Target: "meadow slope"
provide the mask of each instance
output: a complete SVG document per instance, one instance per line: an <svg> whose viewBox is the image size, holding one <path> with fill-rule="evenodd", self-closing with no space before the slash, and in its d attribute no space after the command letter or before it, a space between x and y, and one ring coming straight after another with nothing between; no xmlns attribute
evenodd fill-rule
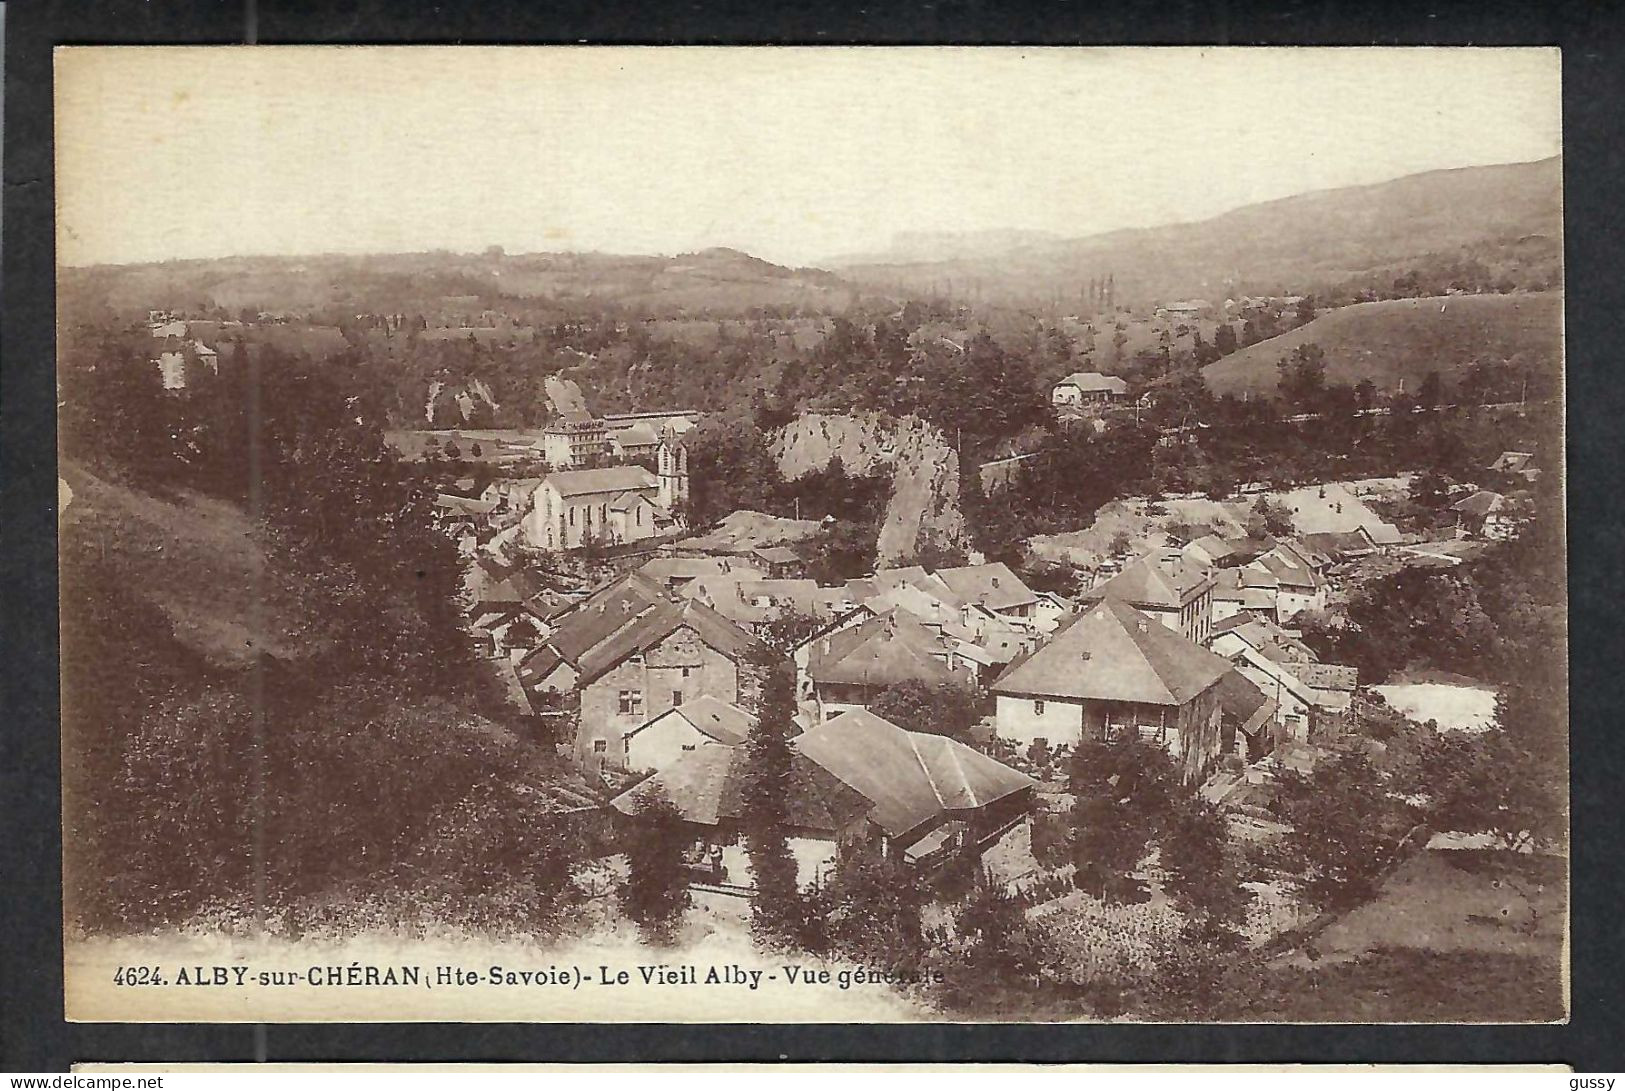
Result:
<svg viewBox="0 0 1625 1091"><path fill-rule="evenodd" d="M1437 370L1447 385L1453 385L1475 360L1520 360L1540 371L1560 371L1562 364L1562 293L1538 293L1511 295L1469 295L1381 301L1354 305L1326 312L1304 326L1233 353L1203 369L1208 385L1217 394L1274 394L1278 381L1277 363L1303 343L1317 343L1326 353L1328 382L1354 384L1367 377L1382 391L1396 391L1402 379L1406 390L1414 390L1429 371Z"/></svg>

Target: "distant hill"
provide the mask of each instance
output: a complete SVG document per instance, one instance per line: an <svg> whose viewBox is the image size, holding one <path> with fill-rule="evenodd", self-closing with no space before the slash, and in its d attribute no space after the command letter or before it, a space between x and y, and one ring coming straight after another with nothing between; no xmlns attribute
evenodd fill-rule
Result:
<svg viewBox="0 0 1625 1091"><path fill-rule="evenodd" d="M905 294L933 291L974 300L1083 307L1090 279L1112 275L1119 303L1135 306L1193 297L1215 301L1242 294L1298 294L1429 256L1461 253L1493 263L1500 250L1536 239L1561 240L1561 160L1555 157L1537 162L1433 171L1374 185L1326 190L1243 207L1204 221L1049 241L1027 238L996 251L980 245L973 255L961 255L945 244L933 258L921 257L917 240L867 261L833 266L843 277L873 289Z"/></svg>
<svg viewBox="0 0 1625 1091"><path fill-rule="evenodd" d="M1303 343L1316 343L1326 352L1327 381L1352 385L1367 377L1382 391L1395 390L1403 378L1406 389L1414 391L1428 372L1436 369L1447 384L1454 383L1473 361L1520 359L1538 371L1561 372L1563 295L1556 293L1506 295L1468 295L1380 301L1330 310L1299 328L1232 353L1203 369L1208 385L1217 394L1274 394L1278 383L1277 362Z"/></svg>
<svg viewBox="0 0 1625 1091"><path fill-rule="evenodd" d="M928 262L955 259L979 259L1002 254L1018 248L1052 245L1063 240L1052 232L1010 229L991 229L978 231L952 232L901 232L894 234L888 247L884 250L863 254L846 255L830 259L825 264L839 266L917 261Z"/></svg>
<svg viewBox="0 0 1625 1091"><path fill-rule="evenodd" d="M500 252L246 257L63 269L61 294L71 310L105 307L123 315L144 315L148 309L243 310L296 313L394 313L465 316L476 326L485 311L512 310L515 302L559 303L558 317L569 316L572 302L595 300L656 314L737 314L759 307L844 308L854 299L854 288L823 269L789 269L725 247L671 257L568 253L506 255Z"/></svg>

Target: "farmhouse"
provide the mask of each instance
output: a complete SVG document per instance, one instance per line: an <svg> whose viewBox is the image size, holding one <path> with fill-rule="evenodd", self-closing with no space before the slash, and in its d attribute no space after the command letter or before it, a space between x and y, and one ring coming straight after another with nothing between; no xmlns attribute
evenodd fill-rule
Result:
<svg viewBox="0 0 1625 1091"><path fill-rule="evenodd" d="M1059 381L1052 390L1052 405L1059 406L1097 403L1102 404L1113 403L1127 397L1127 383L1117 376L1108 376L1094 372L1075 372Z"/></svg>
<svg viewBox="0 0 1625 1091"><path fill-rule="evenodd" d="M1060 629L1048 644L1012 664L990 687L997 700L996 734L1023 749L1042 738L1049 746L1074 746L1084 739L1113 739L1124 731L1137 731L1142 737L1166 746L1188 779L1197 779L1223 751L1218 683L1231 668L1228 662L1123 602L1110 598Z"/></svg>

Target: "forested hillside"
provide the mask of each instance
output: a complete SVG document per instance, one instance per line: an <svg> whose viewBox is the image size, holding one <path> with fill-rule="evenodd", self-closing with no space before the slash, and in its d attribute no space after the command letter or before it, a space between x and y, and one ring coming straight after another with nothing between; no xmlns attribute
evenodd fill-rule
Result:
<svg viewBox="0 0 1625 1091"><path fill-rule="evenodd" d="M570 810L592 800L550 750L528 735L461 627L455 546L431 526L430 493L383 445L378 410L348 392L337 375L267 353L238 371L167 394L145 359L123 355L117 340L68 344L61 363L63 475L72 491L60 537L65 835L75 849L66 879L69 923L85 930L115 932L208 917L226 906L259 905L268 929L288 935L341 922L413 927L485 922L546 932L564 926L573 894ZM351 889L369 890L364 906L351 901Z"/></svg>

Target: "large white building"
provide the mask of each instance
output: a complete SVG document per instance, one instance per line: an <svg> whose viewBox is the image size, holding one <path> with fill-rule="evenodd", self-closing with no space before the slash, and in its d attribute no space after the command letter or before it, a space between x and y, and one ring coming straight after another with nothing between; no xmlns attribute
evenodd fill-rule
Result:
<svg viewBox="0 0 1625 1091"><path fill-rule="evenodd" d="M540 480L523 523L525 540L533 547L555 551L574 549L589 545L617 545L672 533L680 527L681 510L688 497L687 450L675 435L667 432L657 454L658 476L637 465L552 472Z"/></svg>

